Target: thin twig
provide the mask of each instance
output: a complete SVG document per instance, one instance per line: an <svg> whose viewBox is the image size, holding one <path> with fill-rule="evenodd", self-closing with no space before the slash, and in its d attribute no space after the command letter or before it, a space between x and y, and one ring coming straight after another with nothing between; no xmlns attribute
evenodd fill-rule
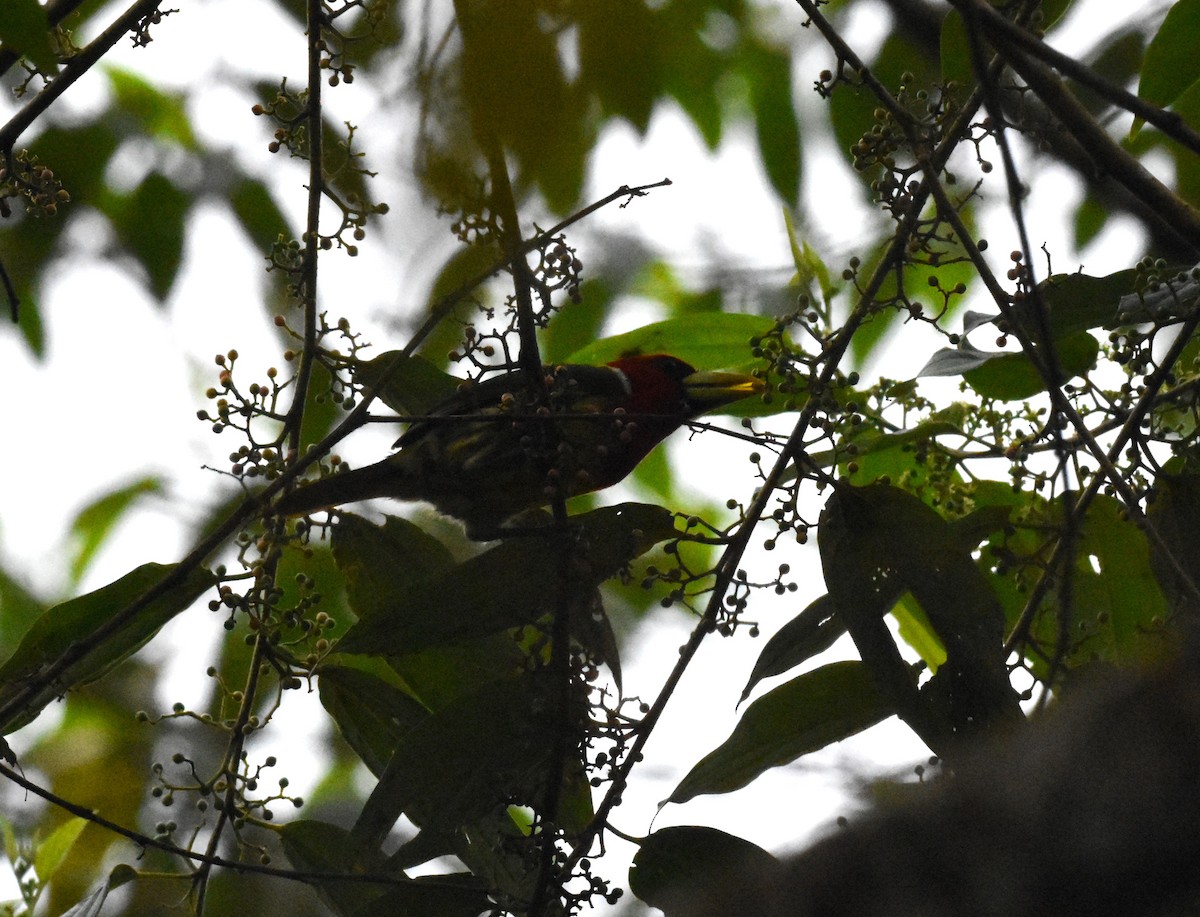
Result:
<svg viewBox="0 0 1200 917"><path fill-rule="evenodd" d="M1046 44L1039 36L1007 18L984 0L949 0L963 14L971 13L987 32L989 38L1004 54L1015 47L1050 66L1074 81L1089 88L1101 97L1157 128L1163 133L1194 153L1200 154L1200 133L1192 129L1177 112L1170 112L1152 104L1105 78L1092 68Z"/></svg>
<svg viewBox="0 0 1200 917"><path fill-rule="evenodd" d="M137 0L93 41L66 62L59 73L24 106L13 115L0 129L0 153L11 151L19 138L49 107L60 96L92 67L99 62L118 41L156 10L165 0Z"/></svg>

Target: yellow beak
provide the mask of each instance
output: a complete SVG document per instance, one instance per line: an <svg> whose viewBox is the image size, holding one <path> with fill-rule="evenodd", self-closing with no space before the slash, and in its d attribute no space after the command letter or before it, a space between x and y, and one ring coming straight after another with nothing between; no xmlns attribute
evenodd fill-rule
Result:
<svg viewBox="0 0 1200 917"><path fill-rule="evenodd" d="M764 389L763 381L755 377L739 373L715 371L699 371L685 377L682 382L688 402L699 410L709 410L761 393Z"/></svg>

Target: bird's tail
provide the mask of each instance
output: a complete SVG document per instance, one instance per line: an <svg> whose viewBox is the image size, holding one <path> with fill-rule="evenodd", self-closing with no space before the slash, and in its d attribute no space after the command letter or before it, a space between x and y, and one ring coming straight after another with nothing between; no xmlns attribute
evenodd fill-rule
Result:
<svg viewBox="0 0 1200 917"><path fill-rule="evenodd" d="M414 484L407 469L394 458L363 467L333 474L299 488L283 497L276 506L276 511L288 516L302 515L348 503L379 497L391 497L399 499L414 499L416 495L412 491Z"/></svg>

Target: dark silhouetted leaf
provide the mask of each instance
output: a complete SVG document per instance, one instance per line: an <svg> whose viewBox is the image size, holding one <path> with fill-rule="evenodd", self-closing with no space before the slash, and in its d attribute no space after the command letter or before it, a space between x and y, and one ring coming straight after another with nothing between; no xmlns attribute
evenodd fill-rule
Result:
<svg viewBox="0 0 1200 917"><path fill-rule="evenodd" d="M846 661L826 665L792 679L749 704L728 740L697 763L670 795L669 802L682 803L699 795L730 792L744 787L763 772L855 734L878 723L896 711L877 686L866 666L858 662Z"/></svg>
<svg viewBox="0 0 1200 917"><path fill-rule="evenodd" d="M152 171L130 195L115 199L108 214L124 246L145 270L151 292L161 303L169 292L182 261L186 216L194 197L161 173Z"/></svg>
<svg viewBox="0 0 1200 917"><path fill-rule="evenodd" d="M836 614L836 607L827 594L816 599L797 616L782 627L767 643L756 662L749 680L742 692L739 703L745 701L753 689L762 679L780 674L803 663L813 656L829 648L846 630L845 622Z"/></svg>
<svg viewBox="0 0 1200 917"><path fill-rule="evenodd" d="M702 904L718 893L721 901L742 901L739 917L762 917L761 905L756 904L767 889L774 888L781 871L779 861L768 852L748 841L713 828L698 826L672 826L655 832L642 841L629 873L630 889L639 899L663 912L666 917L691 917Z"/></svg>
<svg viewBox="0 0 1200 917"><path fill-rule="evenodd" d="M800 134L792 93L791 54L761 46L752 46L743 52L745 72L748 79L760 156L772 187L786 205L794 206L798 197L801 171Z"/></svg>
<svg viewBox="0 0 1200 917"><path fill-rule="evenodd" d="M560 550L558 538L548 531L548 540L530 536L507 541L463 563L414 584L397 561L380 570L375 558L362 557L345 548L338 553L339 566L369 570L375 585L362 593L374 609L387 614L370 613L350 630L337 646L342 652L401 655L436 646L470 640L536 621L554 608L560 593L571 601L590 601L594 588L652 546L674 535L673 514L660 507L630 503L572 516L570 546Z"/></svg>
<svg viewBox="0 0 1200 917"><path fill-rule="evenodd" d="M322 705L334 720L347 742L376 777L382 773L396 746L404 735L428 715L428 711L410 696L391 683L360 669L334 665L321 666L319 677L319 694Z"/></svg>

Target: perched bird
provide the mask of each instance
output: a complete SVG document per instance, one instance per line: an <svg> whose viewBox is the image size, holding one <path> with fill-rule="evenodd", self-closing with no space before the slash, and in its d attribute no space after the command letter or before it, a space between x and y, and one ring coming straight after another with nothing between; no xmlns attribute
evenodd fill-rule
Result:
<svg viewBox="0 0 1200 917"><path fill-rule="evenodd" d="M523 510L549 503L558 494L568 497L603 489L623 479L660 442L687 421L704 412L762 391L762 381L743 374L698 371L677 357L659 354L624 357L604 366L566 365L545 367L545 401L521 370L467 384L412 425L395 444L401 450L378 463L330 475L284 496L275 509L285 515L298 515L374 497L427 501L443 513L463 521L471 537L494 537L503 522Z"/></svg>

